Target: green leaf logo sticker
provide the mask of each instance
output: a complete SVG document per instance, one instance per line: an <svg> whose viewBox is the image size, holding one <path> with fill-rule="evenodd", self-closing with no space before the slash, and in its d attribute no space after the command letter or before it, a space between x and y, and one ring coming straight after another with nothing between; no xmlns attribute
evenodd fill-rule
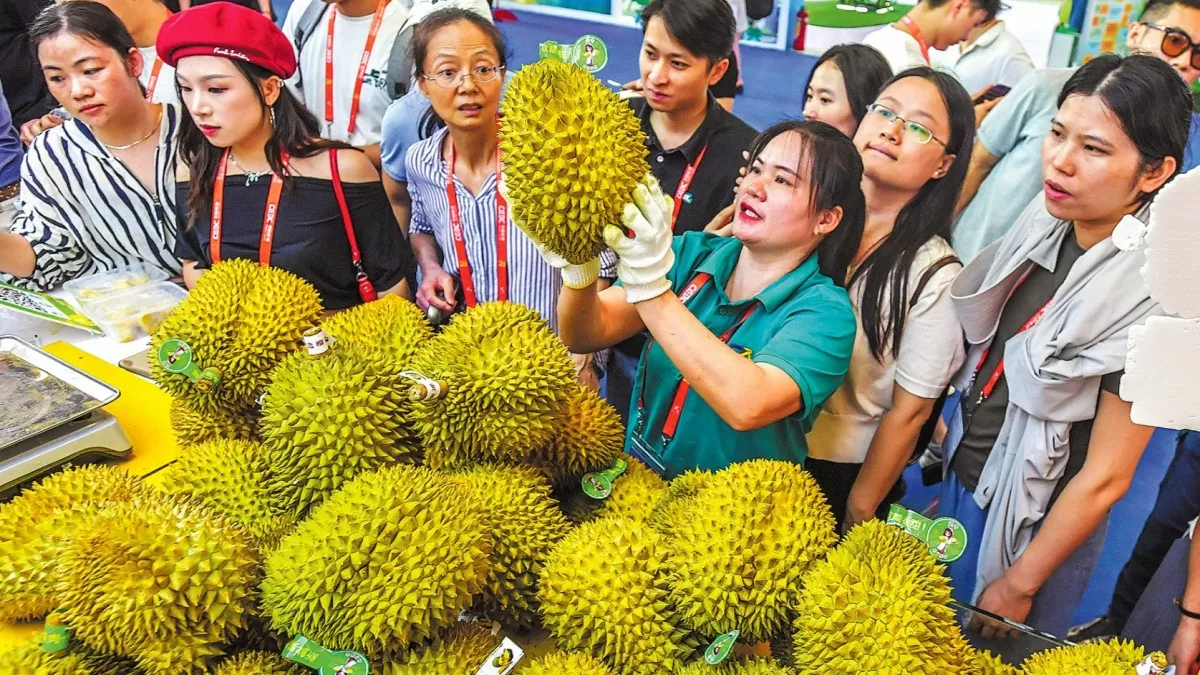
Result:
<svg viewBox="0 0 1200 675"><path fill-rule="evenodd" d="M45 621L41 646L42 651L51 653L63 651L68 647L70 639L70 628L64 624L64 612L60 610L55 610L46 617Z"/></svg>
<svg viewBox="0 0 1200 675"><path fill-rule="evenodd" d="M584 493L589 497L596 500L603 500L611 495L614 481L629 468L627 461L622 458L618 458L612 467L601 472L586 473L581 480L581 486Z"/></svg>
<svg viewBox="0 0 1200 675"><path fill-rule="evenodd" d="M552 41L543 42L539 46L539 56L543 59L557 59L577 66L593 74L597 73L607 65L609 57L606 43L597 36L589 34L581 37L573 44L565 44Z"/></svg>
<svg viewBox="0 0 1200 675"><path fill-rule="evenodd" d="M220 383L220 372L213 368L202 369L195 362L193 351L187 343L177 338L172 338L165 341L160 347L157 353L157 357L161 366L168 372L185 376L201 391L209 391Z"/></svg>
<svg viewBox="0 0 1200 675"><path fill-rule="evenodd" d="M718 636L706 649L704 655L705 662L710 665L717 665L724 661L731 653L740 634L739 630L734 630Z"/></svg>
<svg viewBox="0 0 1200 675"><path fill-rule="evenodd" d="M929 525L926 541L931 551L940 562L952 562L961 558L965 551L968 539L964 526L958 521L951 518L938 518Z"/></svg>
<svg viewBox="0 0 1200 675"><path fill-rule="evenodd" d="M286 646L282 654L287 659L301 664L318 671L319 675L369 675L370 669L367 659L360 653L349 651L332 651L299 634Z"/></svg>

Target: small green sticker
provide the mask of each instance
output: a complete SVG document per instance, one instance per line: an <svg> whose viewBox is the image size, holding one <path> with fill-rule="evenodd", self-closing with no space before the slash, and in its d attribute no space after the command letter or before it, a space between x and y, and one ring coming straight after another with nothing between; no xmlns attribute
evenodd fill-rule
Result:
<svg viewBox="0 0 1200 675"><path fill-rule="evenodd" d="M596 500L603 500L611 495L614 481L629 468L627 461L622 458L618 458L612 467L601 472L586 473L581 480L581 488L587 496Z"/></svg>
<svg viewBox="0 0 1200 675"><path fill-rule="evenodd" d="M718 636L705 651L704 658L707 664L712 665L716 665L722 662L731 654L740 633L737 629Z"/></svg>
<svg viewBox="0 0 1200 675"><path fill-rule="evenodd" d="M202 369L196 364L192 348L185 342L177 338L170 338L161 345L157 353L157 357L160 364L167 372L184 375L201 391L208 391L220 383L220 372L213 368L206 368Z"/></svg>
<svg viewBox="0 0 1200 675"><path fill-rule="evenodd" d="M890 506L887 523L899 527L927 544L931 553L941 562L953 562L962 557L967 546L968 536L964 526L957 520L950 518L940 518L932 520L918 513L909 510L897 504Z"/></svg>
<svg viewBox="0 0 1200 675"><path fill-rule="evenodd" d="M41 648L43 652L59 652L64 650L68 647L70 640L70 628L64 624L64 614L62 610L56 610L46 617L43 633Z"/></svg>
<svg viewBox="0 0 1200 675"><path fill-rule="evenodd" d="M597 36L589 34L581 37L573 44L567 44L550 41L544 42L539 45L539 54L541 59L555 59L576 65L590 73L597 73L607 65L609 59L607 46L605 42Z"/></svg>
<svg viewBox="0 0 1200 675"><path fill-rule="evenodd" d="M319 675L369 675L370 669L366 657L359 653L350 651L332 651L299 634L286 646L282 654L287 659L301 664L318 671Z"/></svg>

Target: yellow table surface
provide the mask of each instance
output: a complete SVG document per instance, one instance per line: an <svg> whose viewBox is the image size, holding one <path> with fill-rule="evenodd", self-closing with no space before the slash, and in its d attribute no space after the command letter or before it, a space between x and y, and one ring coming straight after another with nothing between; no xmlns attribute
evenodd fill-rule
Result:
<svg viewBox="0 0 1200 675"><path fill-rule="evenodd" d="M91 375L117 388L121 393L120 397L103 409L118 420L132 444L131 455L118 463L136 476L148 476L178 458L179 450L169 423L170 397L152 382L100 359L64 342L55 342L43 348L48 352ZM15 645L29 638L42 629L42 622L36 621L17 624L0 622L0 650Z"/></svg>

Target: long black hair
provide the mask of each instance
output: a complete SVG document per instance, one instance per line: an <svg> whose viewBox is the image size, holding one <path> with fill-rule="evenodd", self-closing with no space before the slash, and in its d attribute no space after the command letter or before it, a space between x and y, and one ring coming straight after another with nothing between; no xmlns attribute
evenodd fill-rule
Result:
<svg viewBox="0 0 1200 675"><path fill-rule="evenodd" d="M492 43L499 58L499 65L502 69L501 76L508 70L507 49L503 36L495 25L487 18L467 9L452 7L431 12L414 29L409 48L416 77L421 78L427 75L424 70L424 64L428 54L429 45L436 33L445 27L464 21L472 24L487 36ZM420 123L420 138L427 138L446 124L431 106L423 113Z"/></svg>
<svg viewBox="0 0 1200 675"><path fill-rule="evenodd" d="M264 149L271 170L276 174L284 177L286 187L291 188L291 179L282 160L283 150L294 157L311 157L327 149L352 147L347 144L320 138L320 125L315 116L281 83L279 97L273 106L268 105L261 84L276 75L259 66L234 59L229 59L252 87L261 105L263 114L269 115L274 111L272 133ZM225 150L211 144L188 113L181 121L177 146L180 160L189 168L190 176L187 199L189 217L187 225L189 229L195 225L196 214L211 202L218 166ZM177 80L176 85L179 100L185 100Z"/></svg>
<svg viewBox="0 0 1200 675"><path fill-rule="evenodd" d="M878 360L888 351L897 357L909 307L909 271L920 249L935 236L950 240L953 212L966 176L974 141L975 123L974 110L969 94L952 75L923 66L905 70L891 79L881 91L901 80L914 77L929 81L937 87L948 112L950 134L944 151L956 157L943 177L929 179L912 199L900 210L892 231L856 271L852 283L857 283L860 278L864 284L859 314L872 354Z"/></svg>
<svg viewBox="0 0 1200 675"><path fill-rule="evenodd" d="M71 2L50 5L43 10L29 27L28 38L35 55L41 43L59 34L64 33L89 40L113 49L121 58L129 75L133 77L129 57L136 47L132 37L123 23L106 5L88 0L79 0Z"/></svg>
<svg viewBox="0 0 1200 675"><path fill-rule="evenodd" d="M857 123L861 123L868 105L873 102L893 74L890 65L878 50L866 44L838 44L823 52L814 65L804 88L805 93L810 89L813 75L822 64L832 61L842 74L849 106Z"/></svg>
<svg viewBox="0 0 1200 675"><path fill-rule="evenodd" d="M788 120L776 124L760 133L754 140L751 147L748 166L752 166L771 141L785 134L794 132L800 135L802 147L797 176L808 176L810 192L810 209L814 214L841 206L842 216L838 227L821 241L817 248L818 261L821 271L839 286L845 287L847 270L857 252L864 230L866 209L861 185L863 166L861 158L853 142L836 128L826 123L817 121Z"/></svg>
<svg viewBox="0 0 1200 675"><path fill-rule="evenodd" d="M1122 56L1107 54L1094 59L1075 72L1063 87L1057 102L1059 108L1071 95L1096 96L1118 120L1123 130L1139 151L1143 171L1158 167L1166 157L1174 157L1176 165L1175 174L1182 170L1184 154L1188 141L1192 116L1192 99L1187 86L1172 67L1158 58L1142 55ZM1140 203L1154 197L1155 192L1139 196Z"/></svg>

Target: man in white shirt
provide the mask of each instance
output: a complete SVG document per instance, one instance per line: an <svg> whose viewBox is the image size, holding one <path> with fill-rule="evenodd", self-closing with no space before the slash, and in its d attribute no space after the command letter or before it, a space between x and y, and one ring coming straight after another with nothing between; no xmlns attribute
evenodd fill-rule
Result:
<svg viewBox="0 0 1200 675"><path fill-rule="evenodd" d="M862 42L878 50L888 62L895 74L912 67L930 65L930 49L944 50L966 39L973 28L995 16L999 9L1000 0L921 0L898 22L881 28L866 36Z"/></svg>
<svg viewBox="0 0 1200 675"><path fill-rule="evenodd" d="M174 69L162 62L157 55L155 44L159 30L171 13L161 0L96 0L110 9L122 21L132 37L137 48L142 53L144 64L142 72L138 79L147 92L149 100L156 103L178 103Z"/></svg>
<svg viewBox="0 0 1200 675"><path fill-rule="evenodd" d="M934 65L952 72L968 92L979 92L996 84L1011 89L1036 67L1018 38L1007 30L1004 21L992 18L973 30L965 41L942 52L934 52L933 57Z"/></svg>
<svg viewBox="0 0 1200 675"><path fill-rule="evenodd" d="M392 99L387 82L388 68L393 46L409 14L410 0L295 0L288 12L282 31L294 42L299 66L297 73L288 83L322 124L322 136L345 142L362 149L378 168L380 161L379 146L383 116ZM322 10L316 23L307 33L301 30L306 13L313 4ZM331 38L333 42L331 62L326 61L326 46ZM327 88L332 90L331 105L327 105ZM365 68L359 64L368 50ZM368 44L374 26L375 38ZM327 86L327 76L332 79L332 84Z"/></svg>

